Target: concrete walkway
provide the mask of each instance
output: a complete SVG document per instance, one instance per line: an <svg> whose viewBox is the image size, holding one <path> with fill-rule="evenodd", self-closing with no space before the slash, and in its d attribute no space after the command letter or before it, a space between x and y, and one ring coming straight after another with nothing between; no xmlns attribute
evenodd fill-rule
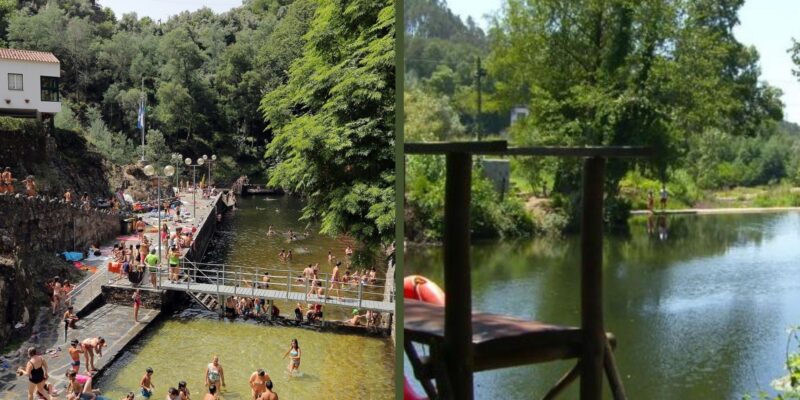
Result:
<svg viewBox="0 0 800 400"><path fill-rule="evenodd" d="M759 213L788 212L786 211L800 211L800 207L768 207L756 208L751 207L747 208L721 208L699 209L677 209L655 210L655 215L663 215L692 214L700 215L721 214L736 214ZM651 212L647 210L634 210L629 213L632 215L647 215Z"/></svg>
<svg viewBox="0 0 800 400"><path fill-rule="evenodd" d="M71 360L68 353L69 341L74 338L80 340L100 336L106 339L108 347L103 349L103 357L95 357L95 367L99 370L107 366L126 345L146 328L148 324L158 316L161 311L155 310L140 309L140 323L133 322L133 311L132 307L107 304L94 311L84 319L78 322L77 329L68 331L66 343L64 339L63 324L51 326L34 337L22 347L34 346L43 351L49 352L45 355L49 368L49 382L56 384L56 388L63 391L66 384L65 374L68 369ZM0 376L0 389L4 392L5 398L14 399L25 399L27 395L28 382L26 377L17 377L14 373L17 366L22 366L27 361L27 357L20 357L15 361L7 361L11 368L4 371ZM80 373L85 374L85 361L82 356Z"/></svg>

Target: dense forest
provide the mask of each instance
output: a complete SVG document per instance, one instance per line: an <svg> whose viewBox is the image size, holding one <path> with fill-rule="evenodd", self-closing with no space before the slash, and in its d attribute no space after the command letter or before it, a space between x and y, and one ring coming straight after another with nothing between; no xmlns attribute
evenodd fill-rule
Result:
<svg viewBox="0 0 800 400"><path fill-rule="evenodd" d="M657 158L641 162L610 160L606 190L608 220L623 224L631 207L643 207L647 191L666 185L677 206L691 206L703 201L708 192L741 186L800 185L800 128L783 120L780 90L760 80L759 57L756 50L739 42L733 34L743 0L679 2L651 0L641 2L605 1L506 0L502 11L492 19L487 32L451 13L444 0L411 0L406 3L406 140L443 140L482 137L507 138L512 145L644 145L657 149ZM511 196L499 197L475 168L474 236L518 235L575 226L581 170L576 160L539 159L512 159ZM431 157L408 157L407 213L420 222L409 221L409 232L419 240L439 238L441 192L432 189L442 184L441 161ZM547 199L548 212L538 213L525 206L532 198ZM511 125L510 112L522 106L528 113ZM800 65L800 44L791 50ZM794 195L787 201L800 204L800 197ZM481 100L478 115L478 76Z"/></svg>
<svg viewBox="0 0 800 400"><path fill-rule="evenodd" d="M0 1L0 46L53 52L62 63L61 91L63 111L56 116L56 128L80 132L98 152L115 165L134 164L142 151L137 120L139 100L145 98L147 132L144 158L157 165L180 164L179 157L218 156L214 171L215 181L224 184L243 174L251 174L253 181L283 188L307 197L306 218L321 220L324 234L348 233L369 243L388 242L393 238L394 210L394 2L355 0L245 0L242 5L219 15L207 8L175 15L162 22L131 13L117 16L99 0L21 1Z"/></svg>

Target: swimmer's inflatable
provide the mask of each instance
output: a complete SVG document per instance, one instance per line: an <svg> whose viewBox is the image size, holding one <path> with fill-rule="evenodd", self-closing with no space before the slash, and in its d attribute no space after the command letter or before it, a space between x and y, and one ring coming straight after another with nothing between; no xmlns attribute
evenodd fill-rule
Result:
<svg viewBox="0 0 800 400"><path fill-rule="evenodd" d="M403 286L404 290L404 298L414 299L433 304L444 306L445 302L445 293L438 285L422 276L416 275L412 275L404 278ZM409 377L404 377L404 400L427 400L427 397L416 392L410 383Z"/></svg>
<svg viewBox="0 0 800 400"><path fill-rule="evenodd" d="M445 295L443 290L437 285L423 276L415 275L404 277L404 297L442 306L445 304Z"/></svg>

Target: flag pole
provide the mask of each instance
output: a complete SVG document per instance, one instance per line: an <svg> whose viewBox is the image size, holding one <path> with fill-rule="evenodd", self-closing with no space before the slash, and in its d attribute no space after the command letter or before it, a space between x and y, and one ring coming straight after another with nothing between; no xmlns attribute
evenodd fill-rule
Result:
<svg viewBox="0 0 800 400"><path fill-rule="evenodd" d="M141 163L144 164L145 158L145 134L144 111L145 98L144 85L144 76L142 80L139 109L138 118L137 124L138 124L141 130L142 147L141 154Z"/></svg>

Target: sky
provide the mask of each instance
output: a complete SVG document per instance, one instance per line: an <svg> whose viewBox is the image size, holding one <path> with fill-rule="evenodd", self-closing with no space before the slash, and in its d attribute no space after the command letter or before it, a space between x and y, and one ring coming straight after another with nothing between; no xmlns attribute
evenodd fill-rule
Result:
<svg viewBox="0 0 800 400"><path fill-rule="evenodd" d="M800 13L800 0L747 0L739 15L741 24L733 30L735 35L741 43L755 46L760 55L761 79L783 90L784 119L796 123L800 123L800 82L790 73L793 66L787 50L791 45L791 37L800 38L800 26L797 22L797 17ZM471 15L478 25L484 28L488 26L487 14L498 13L504 0L449 0L448 4L452 11L464 19Z"/></svg>
<svg viewBox="0 0 800 400"><path fill-rule="evenodd" d="M139 0L135 1L125 0L99 0L100 6L112 8L117 18L121 17L124 13L136 12L139 17L148 16L155 21L159 20L166 21L169 17L184 11L194 11L206 6L218 13L227 11L242 4L242 0L214 0L208 1L186 0Z"/></svg>

